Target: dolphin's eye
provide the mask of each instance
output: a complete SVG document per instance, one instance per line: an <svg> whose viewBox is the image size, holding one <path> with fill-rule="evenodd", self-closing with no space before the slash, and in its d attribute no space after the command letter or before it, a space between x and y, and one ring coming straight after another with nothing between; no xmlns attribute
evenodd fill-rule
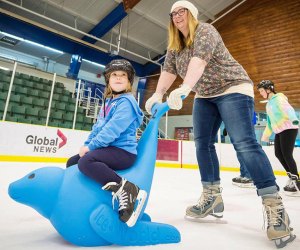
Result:
<svg viewBox="0 0 300 250"><path fill-rule="evenodd" d="M35 178L35 174L33 173L27 177L29 178L27 179L31 179Z"/></svg>

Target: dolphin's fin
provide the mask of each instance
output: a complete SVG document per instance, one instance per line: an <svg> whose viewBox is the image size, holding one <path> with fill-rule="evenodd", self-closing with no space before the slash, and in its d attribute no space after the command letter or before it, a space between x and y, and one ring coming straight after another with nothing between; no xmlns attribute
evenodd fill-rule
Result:
<svg viewBox="0 0 300 250"><path fill-rule="evenodd" d="M116 212L112 210L109 206L102 204L91 214L90 218L90 222L92 227L98 235L107 241L117 245L128 246L140 246L160 244L176 243L180 242L181 238L179 231L174 227L170 225L160 223L156 223L147 221L138 221L135 226L130 228L124 223L120 221Z"/></svg>
<svg viewBox="0 0 300 250"><path fill-rule="evenodd" d="M147 221L151 222L151 218L148 214L144 213L143 214L141 218L142 221Z"/></svg>

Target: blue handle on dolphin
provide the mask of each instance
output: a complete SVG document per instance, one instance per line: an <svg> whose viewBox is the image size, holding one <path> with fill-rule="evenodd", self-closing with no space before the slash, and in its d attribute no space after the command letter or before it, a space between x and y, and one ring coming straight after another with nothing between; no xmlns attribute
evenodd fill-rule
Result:
<svg viewBox="0 0 300 250"><path fill-rule="evenodd" d="M124 223L119 220L117 211L112 209L110 192L103 191L100 185L91 179L83 175L78 169L77 164L69 168L65 169L54 167L46 167L35 170L31 172L22 178L10 184L8 192L11 198L18 202L30 206L49 220L60 235L66 240L78 246L100 246L114 244L122 245L126 246L162 244L180 242L181 238L179 231L173 226L167 224L152 222L149 216L142 211L140 217L135 226L130 228ZM128 169L117 172L123 177L134 183L147 192L149 198L154 171L157 151L158 137L158 127L160 118L169 110L167 103L153 105L153 115L138 144L138 152L137 159L133 166ZM145 209L148 199L143 208Z"/></svg>

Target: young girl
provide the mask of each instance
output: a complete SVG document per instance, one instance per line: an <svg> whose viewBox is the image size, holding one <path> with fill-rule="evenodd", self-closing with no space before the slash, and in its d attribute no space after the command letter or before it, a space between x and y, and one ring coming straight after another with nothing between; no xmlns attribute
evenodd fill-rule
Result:
<svg viewBox="0 0 300 250"><path fill-rule="evenodd" d="M300 196L300 183L299 176L296 163L293 157L293 152L294 146L298 131L299 125L299 121L292 106L288 102L288 98L284 94L280 93L276 93L274 87L274 83L269 80L262 80L257 86L258 91L262 97L269 100L266 106L267 116L267 125L262 136L262 141L268 142L269 138L274 131L275 135L275 154L278 159L281 163L285 169L289 177L289 181L287 185L283 188L287 195Z"/></svg>
<svg viewBox="0 0 300 250"><path fill-rule="evenodd" d="M111 191L114 199L119 200L119 218L130 227L134 226L145 201L147 193L134 184L119 176L115 171L126 169L133 165L136 158L137 150L136 129L141 125L143 118L143 114L138 105L134 97L131 93L135 72L129 61L117 59L112 61L105 67L104 74L106 85L106 89L104 95L105 99L103 108L101 108L97 121L94 125L90 134L84 144L80 149L78 154L70 158L67 163L67 168L77 163L80 171L87 176L102 184L104 190Z"/></svg>

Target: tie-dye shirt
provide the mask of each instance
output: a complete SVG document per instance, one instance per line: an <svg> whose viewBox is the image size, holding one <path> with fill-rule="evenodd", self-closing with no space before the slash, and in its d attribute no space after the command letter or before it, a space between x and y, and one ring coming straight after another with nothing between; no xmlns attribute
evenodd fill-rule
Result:
<svg viewBox="0 0 300 250"><path fill-rule="evenodd" d="M268 140L272 133L273 132L277 134L285 130L290 129L298 129L299 125L299 119L298 119L294 110L292 106L289 104L288 99L284 94L280 93L273 95L271 99L268 102L266 106L267 116L267 123L266 127L262 136L262 141L268 141Z"/></svg>

